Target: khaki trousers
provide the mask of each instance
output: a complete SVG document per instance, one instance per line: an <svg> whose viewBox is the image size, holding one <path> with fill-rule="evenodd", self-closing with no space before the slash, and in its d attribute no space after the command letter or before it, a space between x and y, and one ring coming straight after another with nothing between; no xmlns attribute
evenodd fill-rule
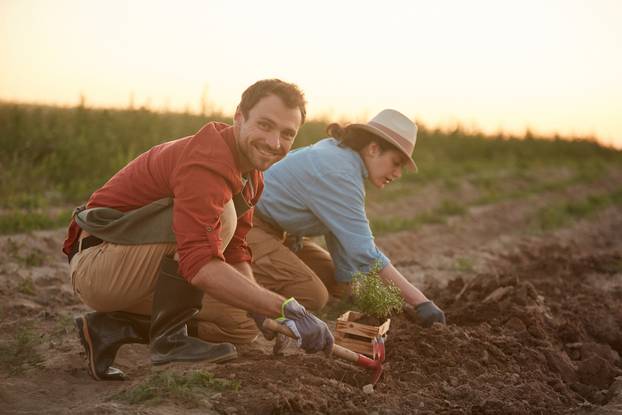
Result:
<svg viewBox="0 0 622 415"><path fill-rule="evenodd" d="M100 312L125 311L145 315L151 315L153 295L162 259L166 255L173 255L176 251L176 244L121 245L105 242L99 245L83 250L74 256L70 264L70 272L74 291L86 305ZM250 343L256 338L258 331L253 320L247 316L246 311L230 306L215 299L208 294L204 294L201 310L196 318L198 323L198 336L204 340L213 342ZM225 247L231 241L237 221L237 217L232 201L227 205L221 218L222 228L221 236Z"/></svg>
<svg viewBox="0 0 622 415"><path fill-rule="evenodd" d="M329 292L337 297L341 297L349 293L349 284L337 283L334 277L335 269L333 262L328 252L307 238L303 238L303 247L296 253L292 252L285 244L285 235L282 231L273 227L255 215L253 221L253 227L247 235L247 242L253 253L252 269L257 282L266 288L287 297L294 297L309 310L317 312L325 306L329 298Z"/></svg>

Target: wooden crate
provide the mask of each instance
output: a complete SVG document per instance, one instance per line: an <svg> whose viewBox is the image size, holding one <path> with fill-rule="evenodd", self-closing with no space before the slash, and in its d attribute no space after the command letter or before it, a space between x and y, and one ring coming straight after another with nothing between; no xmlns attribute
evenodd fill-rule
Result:
<svg viewBox="0 0 622 415"><path fill-rule="evenodd" d="M378 336L385 336L390 326L390 318L378 326L373 326L355 322L362 318L364 314L354 311L348 311L337 319L335 327L335 343L358 353L364 354L371 357L373 353L372 343L372 339Z"/></svg>

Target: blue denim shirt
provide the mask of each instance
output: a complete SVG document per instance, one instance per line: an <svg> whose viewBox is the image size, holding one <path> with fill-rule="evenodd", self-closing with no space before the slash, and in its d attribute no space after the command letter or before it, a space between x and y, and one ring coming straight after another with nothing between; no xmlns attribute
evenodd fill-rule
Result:
<svg viewBox="0 0 622 415"><path fill-rule="evenodd" d="M300 237L324 235L327 246L336 268L336 279L341 282L351 282L352 275L358 271L366 272L378 260L382 270L389 262L388 258L376 247L365 211L365 192L364 181L368 174L363 161L358 153L348 148L338 147L338 141L333 138L326 138L313 145L292 151L283 159L264 172L265 187L256 208L262 215L291 235Z"/></svg>

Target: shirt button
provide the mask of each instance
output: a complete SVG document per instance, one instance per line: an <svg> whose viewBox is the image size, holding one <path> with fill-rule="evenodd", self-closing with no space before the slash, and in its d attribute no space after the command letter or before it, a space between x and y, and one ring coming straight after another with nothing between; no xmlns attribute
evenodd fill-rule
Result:
<svg viewBox="0 0 622 415"><path fill-rule="evenodd" d="M206 228L207 232L211 232L213 231L213 227L211 226L207 226Z"/></svg>

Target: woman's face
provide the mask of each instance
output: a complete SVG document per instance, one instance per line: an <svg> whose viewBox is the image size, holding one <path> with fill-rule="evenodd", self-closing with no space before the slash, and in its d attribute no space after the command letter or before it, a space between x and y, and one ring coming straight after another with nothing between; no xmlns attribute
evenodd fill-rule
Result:
<svg viewBox="0 0 622 415"><path fill-rule="evenodd" d="M372 142L362 149L362 157L368 172L368 180L380 190L393 181L401 177L403 168L406 162L405 156L399 151L391 149L383 151L377 143Z"/></svg>

